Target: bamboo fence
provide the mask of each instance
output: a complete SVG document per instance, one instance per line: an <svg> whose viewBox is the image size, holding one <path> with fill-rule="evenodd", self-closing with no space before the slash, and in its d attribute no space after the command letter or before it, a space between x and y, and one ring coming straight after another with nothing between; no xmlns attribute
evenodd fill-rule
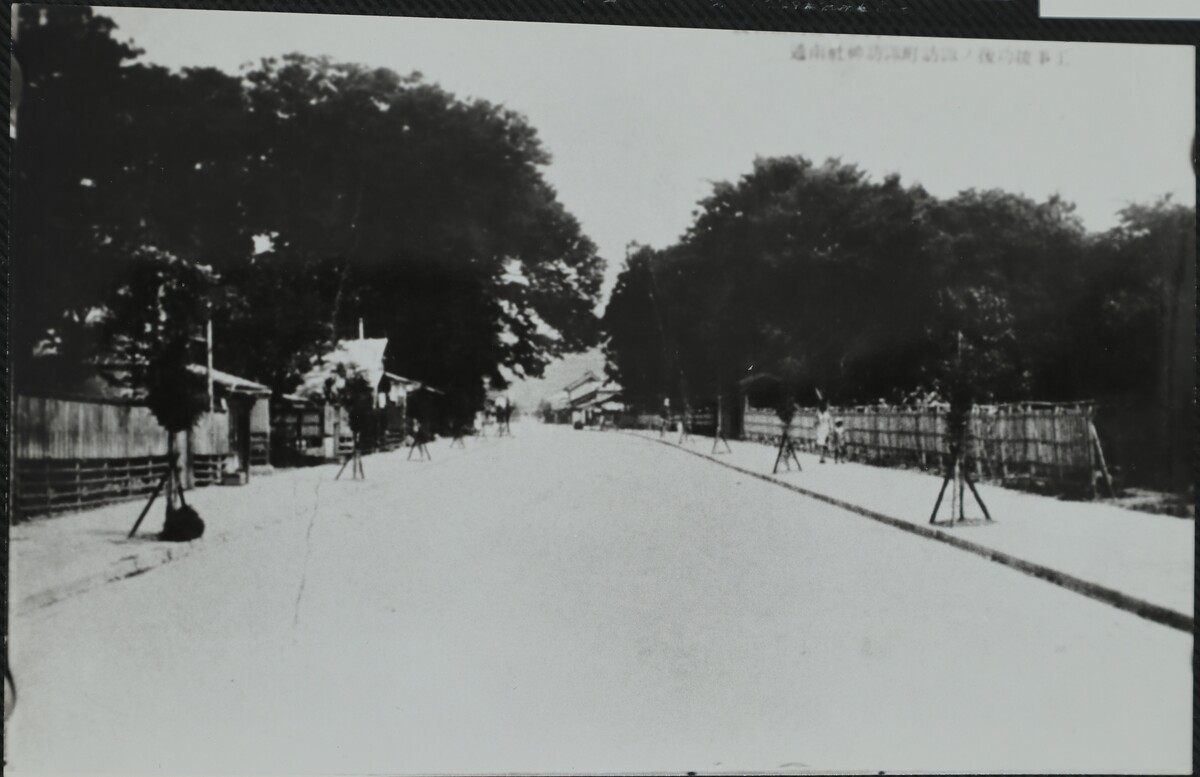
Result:
<svg viewBox="0 0 1200 777"><path fill-rule="evenodd" d="M966 464L977 477L1005 481L1025 480L1055 487L1092 486L1099 465L1093 423L1095 407L1087 403L1063 405L1029 403L976 407L971 415L967 436ZM880 406L830 409L832 419L843 421L843 441L848 458L888 466L917 466L923 469L943 469L949 457L948 418L945 409ZM775 411L745 406L742 435L749 440L776 441L784 428ZM816 408L798 408L788 432L802 449L816 449Z"/></svg>
<svg viewBox="0 0 1200 777"><path fill-rule="evenodd" d="M707 435L715 433L716 417L714 409L705 409L686 413L689 433ZM658 430L664 422L664 415L643 413L635 415L631 414L625 414L618 417L619 426ZM673 413L668 420L669 430L676 431L681 416Z"/></svg>

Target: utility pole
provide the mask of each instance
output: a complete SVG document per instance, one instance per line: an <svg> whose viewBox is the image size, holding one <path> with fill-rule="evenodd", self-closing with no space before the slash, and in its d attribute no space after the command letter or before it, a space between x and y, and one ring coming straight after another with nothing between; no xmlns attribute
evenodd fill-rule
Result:
<svg viewBox="0 0 1200 777"><path fill-rule="evenodd" d="M212 308L211 302L208 303L208 316L206 324L206 367L207 389L210 413L214 412L215 408L213 365L213 341Z"/></svg>

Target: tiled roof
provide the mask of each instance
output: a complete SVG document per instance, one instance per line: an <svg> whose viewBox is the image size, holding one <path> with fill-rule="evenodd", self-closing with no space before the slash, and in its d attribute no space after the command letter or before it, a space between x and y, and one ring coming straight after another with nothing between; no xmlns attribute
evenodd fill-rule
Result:
<svg viewBox="0 0 1200 777"><path fill-rule="evenodd" d="M599 382L600 378L595 375L592 371L589 370L584 373L584 375L564 387L564 391L571 392L584 385L590 382Z"/></svg>

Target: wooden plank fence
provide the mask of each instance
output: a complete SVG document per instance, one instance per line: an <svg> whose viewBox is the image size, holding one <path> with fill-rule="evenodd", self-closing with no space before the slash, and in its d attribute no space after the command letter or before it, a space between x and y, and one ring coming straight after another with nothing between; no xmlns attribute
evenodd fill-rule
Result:
<svg viewBox="0 0 1200 777"><path fill-rule="evenodd" d="M1094 407L1087 405L1052 405L1017 404L976 407L969 422L966 465L980 478L1008 481L1025 480L1056 486L1091 486L1098 466L1092 435ZM926 469L942 469L948 457L947 412L941 409L870 406L858 408L830 408L832 419L843 421L845 447L850 458L887 466L916 466ZM783 426L774 411L746 406L743 421L744 438L765 441L777 440ZM815 450L817 410L799 407L788 432L802 449Z"/></svg>
<svg viewBox="0 0 1200 777"><path fill-rule="evenodd" d="M715 432L716 415L714 409L705 409L697 411L693 411L688 414L688 428L692 434L710 435ZM643 429L659 429L663 421L663 416L659 414L624 414L618 418L622 426ZM680 415L673 414L669 420L670 431L676 431Z"/></svg>
<svg viewBox="0 0 1200 777"><path fill-rule="evenodd" d="M15 434L15 455L18 460L126 459L165 456L167 451L167 434L159 425L148 408L128 403L112 402L93 402L18 396L14 416Z"/></svg>
<svg viewBox="0 0 1200 777"><path fill-rule="evenodd" d="M270 427L269 404L264 401L256 401L251 405L249 423L249 462L250 467L264 468L270 466L270 446L269 431Z"/></svg>
<svg viewBox="0 0 1200 777"><path fill-rule="evenodd" d="M15 471L14 506L21 515L33 515L80 509L147 495L166 471L167 434L147 407L120 400L89 400L18 396L15 402L13 420ZM229 452L228 421L225 413L206 414L191 432L178 437L175 443L194 485L207 485L219 481L223 461Z"/></svg>
<svg viewBox="0 0 1200 777"><path fill-rule="evenodd" d="M222 479L225 461L231 450L229 435L230 424L228 414L224 412L205 413L192 430L188 438L189 460L193 485L198 486L216 485Z"/></svg>

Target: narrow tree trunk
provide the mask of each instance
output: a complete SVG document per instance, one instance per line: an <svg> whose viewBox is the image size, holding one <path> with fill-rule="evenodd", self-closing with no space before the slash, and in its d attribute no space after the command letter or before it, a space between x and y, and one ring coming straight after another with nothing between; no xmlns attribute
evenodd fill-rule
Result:
<svg viewBox="0 0 1200 777"><path fill-rule="evenodd" d="M168 470L166 482L166 511L169 516L175 505L176 477L176 466L175 435L169 431L167 445L167 462Z"/></svg>

